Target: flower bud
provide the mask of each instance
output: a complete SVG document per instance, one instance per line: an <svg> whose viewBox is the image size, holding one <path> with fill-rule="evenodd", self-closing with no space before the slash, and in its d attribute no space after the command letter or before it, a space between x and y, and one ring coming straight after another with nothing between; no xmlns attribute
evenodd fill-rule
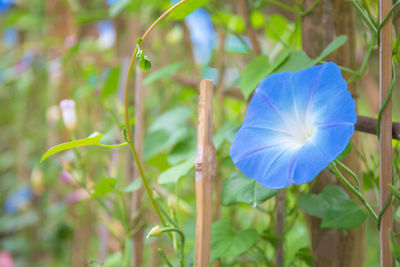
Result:
<svg viewBox="0 0 400 267"><path fill-rule="evenodd" d="M4 250L0 252L0 266L3 267L13 267L14 265L14 261L12 256L10 252Z"/></svg>
<svg viewBox="0 0 400 267"><path fill-rule="evenodd" d="M76 117L75 106L75 102L74 100L64 99L59 104L61 109L63 121L67 129L71 131L75 129L77 119Z"/></svg>
<svg viewBox="0 0 400 267"><path fill-rule="evenodd" d="M153 227L150 231L146 237L147 239L151 237L157 237L161 236L162 232L162 230L159 225L157 225Z"/></svg>
<svg viewBox="0 0 400 267"><path fill-rule="evenodd" d="M59 176L59 181L64 184L73 184L74 182L73 176L67 171L68 170L63 169Z"/></svg>
<svg viewBox="0 0 400 267"><path fill-rule="evenodd" d="M89 198L90 196L88 192L85 189L81 188L71 193L66 197L65 202L68 204L72 204L70 205L77 203L81 201Z"/></svg>

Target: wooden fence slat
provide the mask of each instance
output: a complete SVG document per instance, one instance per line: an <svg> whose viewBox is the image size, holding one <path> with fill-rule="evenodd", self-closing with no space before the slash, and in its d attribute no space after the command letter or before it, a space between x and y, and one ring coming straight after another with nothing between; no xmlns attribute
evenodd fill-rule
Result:
<svg viewBox="0 0 400 267"><path fill-rule="evenodd" d="M215 149L212 138L212 109L213 83L209 80L202 80L200 84L200 94L199 99L198 122L197 143L196 164L196 244L195 267L206 267L209 265L210 255L211 231L212 211L212 186L216 173L216 160Z"/></svg>
<svg viewBox="0 0 400 267"><path fill-rule="evenodd" d="M380 208L382 209L390 194L390 190L388 184L392 184L392 104L390 99L383 111L380 128L380 203ZM392 19L390 18L385 24L381 30L380 57L380 106L381 106L390 88L392 80ZM393 260L390 248L389 239L389 232L392 228L392 206L390 204L383 215L380 227L381 262L381 266L389 267L393 267ZM388 13L392 6L392 0L380 0L380 17L382 21Z"/></svg>

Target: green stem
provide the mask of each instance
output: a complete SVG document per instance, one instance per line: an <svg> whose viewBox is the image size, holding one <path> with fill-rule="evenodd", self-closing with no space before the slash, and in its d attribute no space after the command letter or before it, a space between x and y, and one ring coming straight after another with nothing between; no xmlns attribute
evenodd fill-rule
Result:
<svg viewBox="0 0 400 267"><path fill-rule="evenodd" d="M380 138L380 127L382 115L385 108L391 96L396 82L396 78L395 65L393 61L392 62L392 82L389 90L379 111L377 119L377 136L379 140Z"/></svg>
<svg viewBox="0 0 400 267"><path fill-rule="evenodd" d="M174 5L160 16L148 29L144 34L136 46L131 58L126 79L125 96L125 105L124 109L125 115L125 122L126 128L127 140L130 145L131 150L139 171L140 176L141 178L147 194L153 207L159 218L164 227L166 226L165 222L155 201L151 192L148 181L145 175L136 151L132 136L131 129L129 122L128 103L128 99L129 85L131 74L133 68L134 62L138 52L139 46L143 43L146 38L159 22L163 19L176 8L188 0L183 0Z"/></svg>
<svg viewBox="0 0 400 267"><path fill-rule="evenodd" d="M356 174L349 168L341 162L338 160L333 161L336 163L350 175L354 180L356 184L356 185L355 189L359 191L360 191L360 183L358 178Z"/></svg>
<svg viewBox="0 0 400 267"><path fill-rule="evenodd" d="M356 0L350 0L351 3L356 9L364 21L373 32L373 34L376 34L378 31L377 26L372 22L367 13Z"/></svg>
<svg viewBox="0 0 400 267"><path fill-rule="evenodd" d="M391 8L380 24L379 24L377 32L377 43L379 47L380 45L380 34L381 30L386 23L389 18L390 18L395 8L400 4L400 0L398 0Z"/></svg>
<svg viewBox="0 0 400 267"><path fill-rule="evenodd" d="M267 0L267 2L269 2L278 6L289 11L294 13L298 13L300 11L298 10L297 9L285 4L280 2L281 1L273 0Z"/></svg>
<svg viewBox="0 0 400 267"><path fill-rule="evenodd" d="M174 232L178 233L181 239L181 256L180 254L181 267L185 267L185 257L184 250L185 238L184 234L180 229L171 227L167 227L162 229L163 234L164 232L168 233L170 232Z"/></svg>
<svg viewBox="0 0 400 267"><path fill-rule="evenodd" d="M168 259L166 254L165 251L160 248L158 248L158 252L160 255L164 260L168 266L169 267L173 267L173 266L169 259Z"/></svg>
<svg viewBox="0 0 400 267"><path fill-rule="evenodd" d="M315 8L320 2L320 0L315 0L309 7L307 10L301 12L300 14L301 16L305 16L311 12L311 11L315 9Z"/></svg>
<svg viewBox="0 0 400 267"><path fill-rule="evenodd" d="M348 182L344 176L342 174L337 167L335 162L334 162L330 164L333 168L334 172L340 181L357 197L363 204L366 208L370 215L378 222L378 217L375 212L369 204L362 195L360 191L356 190L352 184Z"/></svg>

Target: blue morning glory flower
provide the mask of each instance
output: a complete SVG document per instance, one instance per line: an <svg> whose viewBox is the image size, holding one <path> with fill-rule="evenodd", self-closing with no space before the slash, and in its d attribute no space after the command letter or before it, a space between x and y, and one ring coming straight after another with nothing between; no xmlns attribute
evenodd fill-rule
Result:
<svg viewBox="0 0 400 267"><path fill-rule="evenodd" d="M21 209L28 204L33 197L33 193L30 187L26 186L24 186L19 188L8 196L4 204L4 207L7 212L11 214L15 214L16 213Z"/></svg>
<svg viewBox="0 0 400 267"><path fill-rule="evenodd" d="M185 22L189 30L194 52L194 56L196 63L203 65L208 63L210 60L215 42L216 42L216 36L211 18L207 11L201 8L196 10L190 14L185 18Z"/></svg>
<svg viewBox="0 0 400 267"><path fill-rule="evenodd" d="M118 2L120 0L107 0L106 2L107 6L108 4L109 6L114 4Z"/></svg>
<svg viewBox="0 0 400 267"><path fill-rule="evenodd" d="M11 7L15 0L0 0L0 13L4 13L5 12Z"/></svg>
<svg viewBox="0 0 400 267"><path fill-rule="evenodd" d="M311 181L325 168L344 150L353 134L356 121L355 102L352 97L337 65L333 63L321 64L304 70L292 73L287 72L273 74L263 79L256 89L248 108L244 121L233 142L230 151L230 156L237 167L248 177L256 180L268 188L282 188L295 184L303 184Z"/></svg>

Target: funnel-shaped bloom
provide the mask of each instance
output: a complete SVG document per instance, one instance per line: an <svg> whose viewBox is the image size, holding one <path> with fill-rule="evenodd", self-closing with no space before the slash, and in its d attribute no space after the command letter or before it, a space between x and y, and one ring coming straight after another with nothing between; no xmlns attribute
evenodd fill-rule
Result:
<svg viewBox="0 0 400 267"><path fill-rule="evenodd" d="M314 178L345 149L354 131L354 125L356 121L355 102L352 97L337 65L333 63L314 66L304 70L292 73L279 73L268 76L257 87L249 105L245 119L232 144L230 151L230 155L234 163L247 177L252 178L269 188L282 188L295 184L301 184L309 182Z"/></svg>

